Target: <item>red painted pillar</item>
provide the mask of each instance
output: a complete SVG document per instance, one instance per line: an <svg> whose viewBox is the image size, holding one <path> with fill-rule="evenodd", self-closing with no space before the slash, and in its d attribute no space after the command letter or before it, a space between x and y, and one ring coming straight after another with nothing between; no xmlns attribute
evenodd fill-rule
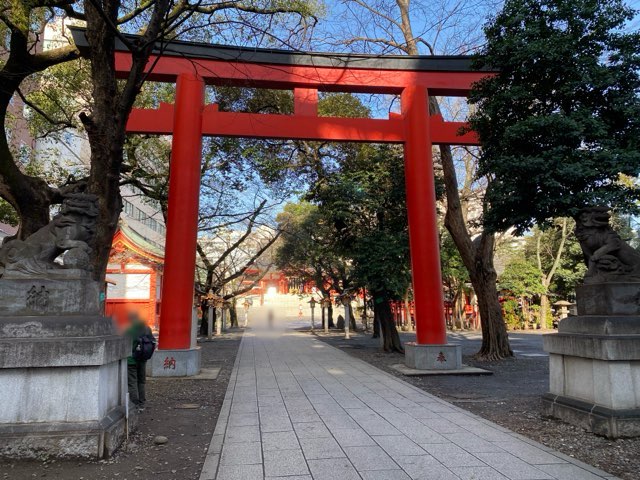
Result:
<svg viewBox="0 0 640 480"><path fill-rule="evenodd" d="M177 79L169 185L168 212L164 271L162 289L162 302L159 335L159 349L189 349L191 344L191 328L199 200L202 139L202 112L204 104L204 81L192 74L180 74Z"/></svg>
<svg viewBox="0 0 640 480"><path fill-rule="evenodd" d="M294 114L302 116L318 116L318 89L312 89L294 88Z"/></svg>
<svg viewBox="0 0 640 480"><path fill-rule="evenodd" d="M436 212L435 177L433 168L432 149L429 127L428 93L425 87L410 86L404 89L401 97L402 113L405 124L405 143L404 147L406 188L406 199L408 214L413 284L415 307L416 339L418 344L447 344L446 334L439 248L439 239Z"/></svg>

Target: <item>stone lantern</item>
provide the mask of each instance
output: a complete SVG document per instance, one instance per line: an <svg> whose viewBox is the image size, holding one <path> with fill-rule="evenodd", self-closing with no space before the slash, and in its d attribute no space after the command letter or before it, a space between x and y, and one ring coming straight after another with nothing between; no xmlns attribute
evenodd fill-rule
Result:
<svg viewBox="0 0 640 480"><path fill-rule="evenodd" d="M215 300L216 296L211 288L209 290L205 298L207 302L208 310L207 338L210 340L212 339L213 331L213 308L215 308Z"/></svg>
<svg viewBox="0 0 640 480"><path fill-rule="evenodd" d="M243 303L244 313L244 328L248 328L248 321L249 311L251 304L252 303L248 300L250 299L245 299Z"/></svg>
<svg viewBox="0 0 640 480"><path fill-rule="evenodd" d="M328 334L329 328L329 324L328 311L326 318L324 314L325 309L329 310L327 309L332 306L331 305L331 299L328 297L324 297L321 301L321 306L323 310L324 326L324 332Z"/></svg>
<svg viewBox="0 0 640 480"><path fill-rule="evenodd" d="M345 311L345 339L350 339L350 305L352 298L349 293L344 293L336 298L336 303L340 302L343 306Z"/></svg>
<svg viewBox="0 0 640 480"><path fill-rule="evenodd" d="M311 312L311 330L313 331L315 330L314 313L315 308L317 301L312 297L309 301L308 303L310 304Z"/></svg>
<svg viewBox="0 0 640 480"><path fill-rule="evenodd" d="M559 309L558 314L559 312L559 319L561 320L567 317L569 313L569 311L568 307L572 306L574 304L565 300L561 300L556 302L553 305Z"/></svg>

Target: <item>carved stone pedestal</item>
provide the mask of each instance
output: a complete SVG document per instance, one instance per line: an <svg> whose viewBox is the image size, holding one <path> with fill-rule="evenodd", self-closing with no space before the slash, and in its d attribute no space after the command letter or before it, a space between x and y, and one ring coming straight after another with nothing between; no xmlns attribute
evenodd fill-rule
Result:
<svg viewBox="0 0 640 480"><path fill-rule="evenodd" d="M411 369L424 370L458 370L462 368L462 359L461 346L457 344L429 345L417 344L413 342L405 343L405 365Z"/></svg>
<svg viewBox="0 0 640 480"><path fill-rule="evenodd" d="M123 441L125 434L125 409L127 398L127 372L126 357L130 354L131 346L128 340L117 334L111 320L98 314L97 285L86 279L66 280L39 280L35 283L24 280L10 280L0 279L3 311L0 320L0 456L13 457L37 457L41 456L107 458Z"/></svg>
<svg viewBox="0 0 640 480"><path fill-rule="evenodd" d="M640 436L640 283L607 283L582 286L577 289L578 316L565 318L559 323L558 333L544 336L544 348L550 355L550 391L542 398L545 414L582 427L597 434L612 438Z"/></svg>
<svg viewBox="0 0 640 480"><path fill-rule="evenodd" d="M199 346L194 348L183 349L157 350L154 354L150 361L147 362L147 375L155 377L177 377L194 376L199 374L201 369L201 350Z"/></svg>
<svg viewBox="0 0 640 480"><path fill-rule="evenodd" d="M199 374L201 370L201 349L197 345L197 332L198 334L197 314L194 306L191 324L191 339L190 348L184 349L158 349L147 363L146 371L148 376L157 377L184 377L195 376ZM211 316L209 326L212 327Z"/></svg>

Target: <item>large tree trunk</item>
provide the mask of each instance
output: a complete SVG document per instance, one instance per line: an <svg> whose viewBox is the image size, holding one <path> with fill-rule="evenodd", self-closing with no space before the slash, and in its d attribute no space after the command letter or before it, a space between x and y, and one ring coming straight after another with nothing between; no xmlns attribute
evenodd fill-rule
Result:
<svg viewBox="0 0 640 480"><path fill-rule="evenodd" d="M355 317L353 308L351 304L349 304L348 309L349 309L350 327L351 331L354 332L357 330Z"/></svg>
<svg viewBox="0 0 640 480"><path fill-rule="evenodd" d="M238 328L238 318L236 306L237 306L237 302L235 296L231 301L231 306L229 307L230 323L231 328Z"/></svg>
<svg viewBox="0 0 640 480"><path fill-rule="evenodd" d="M91 2L85 2L85 8L87 23L87 39L90 47L93 106L90 115L82 114L81 118L88 136L91 152L91 166L88 186L88 190L98 196L99 212L93 258L94 278L99 281L104 277L111 247L112 239L117 227L122 204L120 193L120 175L124 151L126 118L129 112L122 112L121 97L115 77L114 57L115 34L103 18L103 14L114 20L117 16L119 5L115 2L105 4L104 12L99 12Z"/></svg>
<svg viewBox="0 0 640 480"><path fill-rule="evenodd" d="M99 199L99 218L96 230L94 259L93 266L95 279L101 281L104 277L111 249L112 240L117 228L122 205L120 190L119 173L122 160L122 148L115 147L111 148L97 147L92 147L92 161L91 176L89 184L89 191L97 195ZM94 133L89 134L90 139L99 136ZM113 135L116 144L118 135ZM124 135L121 142L124 143Z"/></svg>
<svg viewBox="0 0 640 480"><path fill-rule="evenodd" d="M540 313L539 324L541 329L548 329L547 319L550 309L549 295L545 294L541 294L540 299L541 300L540 305ZM548 288L545 284L544 287Z"/></svg>
<svg viewBox="0 0 640 480"><path fill-rule="evenodd" d="M482 344L481 348L476 355L479 359L486 360L497 360L514 355L510 347L506 327L502 318L502 311L501 306L498 300L498 295L496 287L496 273L492 268L482 267L476 268L471 278L478 300L478 306L481 314Z"/></svg>
<svg viewBox="0 0 640 480"><path fill-rule="evenodd" d="M16 237L23 240L50 222L49 210L55 194L44 180L26 175L17 168L7 141L6 129L0 135L0 196L11 204L18 214L21 222ZM0 92L0 121L4 126L6 118L6 110L10 97L7 92Z"/></svg>
<svg viewBox="0 0 640 480"><path fill-rule="evenodd" d="M0 71L0 122L4 128L0 135L0 196L12 205L20 217L20 225L16 238L24 239L34 233L49 222L49 208L52 203L60 203L61 199L58 190L49 186L43 179L27 175L21 170L10 149L7 134L7 113L13 101L16 109L15 113L20 115L23 104L18 97L17 93L24 81L34 74L45 70L49 67L78 58L79 53L74 46L65 46L41 51L32 44L33 36L29 29L30 21L35 19L35 9L49 4L45 2L24 2L15 2L6 12L5 24L9 27L3 33L10 41L8 56L4 55L4 61Z"/></svg>
<svg viewBox="0 0 640 480"><path fill-rule="evenodd" d="M126 126L132 107L145 79L144 72L155 42L161 32L169 6L169 0L156 0L151 8L140 42L132 46L132 64L127 78L118 83L115 72L115 53L116 26L122 0L104 0L100 2L85 2L86 32L91 60L92 106L90 114L83 113L80 117L88 136L91 150L91 166L88 184L88 191L98 196L99 212L93 258L93 275L96 280L103 280L110 253L112 240L117 227L122 204L120 192L120 184L126 134Z"/></svg>
<svg viewBox="0 0 640 480"><path fill-rule="evenodd" d="M373 339L380 338L381 333L380 324L377 317L376 318L375 307L374 305L373 318L372 322L373 324L373 332L372 337Z"/></svg>
<svg viewBox="0 0 640 480"><path fill-rule="evenodd" d="M445 218L445 224L460 254L464 264L469 273L471 281L478 300L483 338L482 347L476 355L481 360L496 360L514 356L510 346L506 327L503 320L501 306L499 302L496 283L497 276L493 263L495 234L484 231L474 240L472 240L465 221L459 194L455 167L450 147L441 145L440 149L447 203ZM432 100L431 109L435 114L440 112L438 103Z"/></svg>
<svg viewBox="0 0 640 480"><path fill-rule="evenodd" d="M502 317L496 289L496 274L493 265L493 246L495 238L493 234L482 232L476 242L472 240L465 221L465 213L461 207L458 182L450 146L441 144L440 149L447 203L445 225L458 249L471 278L474 289L478 298L483 335L483 346L476 356L486 359L496 359L512 356L506 329ZM410 0L395 0L400 12L401 28L406 44L403 49L408 55L419 55L417 37L413 35L409 8ZM435 97L429 97L429 106L431 115L441 115L440 107Z"/></svg>
<svg viewBox="0 0 640 480"><path fill-rule="evenodd" d="M374 304L374 322L379 323L380 332L383 338L383 350L386 352L393 352L404 353L404 349L401 342L393 317L391 309L389 296L383 292L373 292Z"/></svg>

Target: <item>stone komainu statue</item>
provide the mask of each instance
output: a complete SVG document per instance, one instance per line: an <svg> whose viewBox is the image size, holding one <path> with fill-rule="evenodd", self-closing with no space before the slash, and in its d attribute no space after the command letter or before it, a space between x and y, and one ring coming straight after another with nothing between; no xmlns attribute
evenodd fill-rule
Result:
<svg viewBox="0 0 640 480"><path fill-rule="evenodd" d="M612 228L609 223L610 215L607 207L590 207L582 210L576 218L576 226L575 230L576 236L580 243L588 270L584 278L584 283L627 282L640 282L640 253L624 242L618 234Z"/></svg>
<svg viewBox="0 0 640 480"><path fill-rule="evenodd" d="M50 223L43 227L23 241L17 239L9 241L0 248L0 272L3 277L46 276L62 277L86 273L92 270L89 256L94 239L98 212L97 196L85 193L74 193L66 196L62 204L60 213L53 218ZM63 254L61 264L54 261Z"/></svg>

